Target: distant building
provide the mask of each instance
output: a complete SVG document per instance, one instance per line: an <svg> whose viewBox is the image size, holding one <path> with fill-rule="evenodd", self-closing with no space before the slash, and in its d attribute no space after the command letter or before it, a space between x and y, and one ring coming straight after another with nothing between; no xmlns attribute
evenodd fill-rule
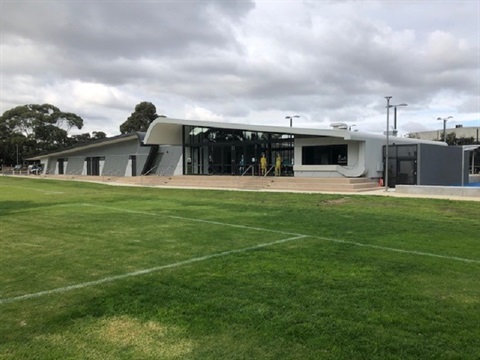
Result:
<svg viewBox="0 0 480 360"><path fill-rule="evenodd" d="M447 135L455 132L456 138L474 138L474 142L480 143L480 127L465 127L458 125L454 128L447 128L446 133ZM412 137L419 139L425 140L438 141L442 139L443 133L443 127L442 129L431 131L415 132L408 134Z"/></svg>

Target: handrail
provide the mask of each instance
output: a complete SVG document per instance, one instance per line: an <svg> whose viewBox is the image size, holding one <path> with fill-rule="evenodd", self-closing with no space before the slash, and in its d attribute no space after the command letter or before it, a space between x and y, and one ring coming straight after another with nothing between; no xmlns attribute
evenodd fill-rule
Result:
<svg viewBox="0 0 480 360"><path fill-rule="evenodd" d="M245 171L240 175L243 176L253 167L253 166L254 165L249 165Z"/></svg>
<svg viewBox="0 0 480 360"><path fill-rule="evenodd" d="M156 165L154 166L147 171L143 174L141 174L141 176L145 176L149 175L152 171L158 167L160 165Z"/></svg>
<svg viewBox="0 0 480 360"><path fill-rule="evenodd" d="M158 175L160 176L164 176L168 169L169 171L170 167L171 169L175 169L175 166L171 165L167 165L163 171Z"/></svg>
<svg viewBox="0 0 480 360"><path fill-rule="evenodd" d="M265 173L264 177L266 177L272 170L273 169L275 168L275 165L271 166L271 168Z"/></svg>

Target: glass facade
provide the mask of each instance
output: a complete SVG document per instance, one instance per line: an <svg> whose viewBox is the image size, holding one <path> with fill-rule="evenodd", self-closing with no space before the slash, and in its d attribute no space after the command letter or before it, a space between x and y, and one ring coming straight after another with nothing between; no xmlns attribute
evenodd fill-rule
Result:
<svg viewBox="0 0 480 360"><path fill-rule="evenodd" d="M260 158L265 155L267 162L267 169L271 170L269 174L274 175L273 168L276 162L277 155L280 155L282 165L280 175L293 175L293 135L217 128L191 126L183 125L183 141L184 175L206 175L210 174L221 175L260 175Z"/></svg>
<svg viewBox="0 0 480 360"><path fill-rule="evenodd" d="M416 144L414 145L390 145L389 148L388 175L388 187L394 187L397 185L417 185L417 162L418 148ZM386 146L383 146L383 159L385 164L386 158L386 151L385 153ZM384 170L383 176L385 179L385 168Z"/></svg>

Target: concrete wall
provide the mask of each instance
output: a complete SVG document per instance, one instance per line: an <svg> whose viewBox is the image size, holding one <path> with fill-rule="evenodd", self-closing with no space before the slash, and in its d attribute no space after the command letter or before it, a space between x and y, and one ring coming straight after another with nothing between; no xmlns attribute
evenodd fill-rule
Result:
<svg viewBox="0 0 480 360"><path fill-rule="evenodd" d="M365 144L365 164L367 171L366 176L370 178L379 178L383 177L383 146L386 145L386 141L383 139L369 139ZM390 144L395 144L395 138L390 140Z"/></svg>
<svg viewBox="0 0 480 360"><path fill-rule="evenodd" d="M156 165L157 167L155 173L157 175L162 176L183 175L183 150L182 146L161 146L159 150L159 154L157 158Z"/></svg>
<svg viewBox="0 0 480 360"><path fill-rule="evenodd" d="M396 193L410 194L419 195L427 195L450 196L476 198L480 198L480 188L476 187L468 187L446 186L426 186L404 185L398 185L396 188Z"/></svg>

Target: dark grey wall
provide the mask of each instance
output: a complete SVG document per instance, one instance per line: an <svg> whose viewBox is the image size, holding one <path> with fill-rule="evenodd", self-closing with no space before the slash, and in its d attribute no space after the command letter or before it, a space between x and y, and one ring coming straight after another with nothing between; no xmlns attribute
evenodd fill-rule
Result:
<svg viewBox="0 0 480 360"><path fill-rule="evenodd" d="M118 143L101 145L90 149L80 150L64 155L56 157L52 156L49 160L48 173L54 173L58 158L68 159L68 163L65 169L65 174L78 175L82 173L84 162L86 157L104 157L105 161L102 175L124 176L128 161L130 155L136 155L136 175L140 175L144 165L150 149L149 146L141 147L137 138L133 139Z"/></svg>
<svg viewBox="0 0 480 360"><path fill-rule="evenodd" d="M466 174L463 168L463 160L462 162L463 150L461 147L445 147L426 144L419 144L418 169L417 176L418 185L462 185L462 174L465 183L468 183L468 167Z"/></svg>

